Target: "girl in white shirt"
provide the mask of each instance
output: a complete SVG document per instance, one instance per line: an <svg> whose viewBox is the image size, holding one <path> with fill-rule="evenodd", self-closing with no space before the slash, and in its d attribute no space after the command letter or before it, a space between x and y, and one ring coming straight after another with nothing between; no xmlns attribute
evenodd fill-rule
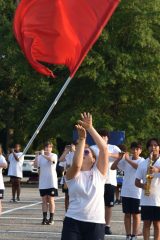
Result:
<svg viewBox="0 0 160 240"><path fill-rule="evenodd" d="M35 161L35 167L39 167L39 187L40 195L42 198L42 208L43 216L42 225L47 225L47 224L51 225L54 224L53 218L55 210L55 206L54 197L58 195L58 182L56 169L57 159L57 154L53 153L52 152L53 145L51 142L47 142L44 146L44 151L42 151L41 155L37 155ZM47 217L47 213L49 207L50 217L48 221Z"/></svg>
<svg viewBox="0 0 160 240"><path fill-rule="evenodd" d="M124 222L126 233L126 240L133 240L137 239L138 231L140 227L140 207L141 189L135 186L135 182L136 168L137 170L139 164L145 160L140 156L140 155L142 151L142 146L140 143L136 142L132 142L130 148L132 156L128 156L130 155L128 153L124 153L123 159L119 158L112 164L111 169L119 169L124 171L124 177L121 191L122 203L122 207L124 215Z"/></svg>
<svg viewBox="0 0 160 240"><path fill-rule="evenodd" d="M7 163L3 155L2 154L3 150L2 152L2 148L0 144L0 215L2 211L2 206L1 199L3 199L4 193L4 188L5 190L3 178L2 171L3 168L7 168Z"/></svg>
<svg viewBox="0 0 160 240"><path fill-rule="evenodd" d="M81 114L82 119L76 127L78 132L79 137L78 142L74 156L72 166L67 170L66 177L66 182L68 186L69 192L69 206L64 220L62 234L62 240L76 240L80 239L87 240L104 240L104 226L105 222L104 201L104 192L105 176L107 171L108 163L108 152L105 141L102 138L97 132L92 125L92 117L90 113ZM85 148L86 134L86 130L92 137L96 143L100 150L98 159L95 165L96 157L90 148Z"/></svg>
<svg viewBox="0 0 160 240"><path fill-rule="evenodd" d="M11 202L18 202L20 201L21 185L20 187L21 180L23 176L23 168L24 156L21 155L24 154L20 151L21 149L21 145L19 144L15 144L14 149L12 149L12 153L10 154L9 155L8 159L9 163L8 176L10 176L12 185L12 197ZM17 194L17 199L16 197Z"/></svg>
<svg viewBox="0 0 160 240"><path fill-rule="evenodd" d="M151 223L153 223L154 229L154 240L159 240L160 238L160 143L158 139L154 138L153 138L149 140L148 141L146 145L150 155L150 157L148 158L143 162L139 165L137 170L136 175L135 185L140 188L142 189L141 202L141 217L143 221L143 234L144 240L149 240L150 238L150 231ZM146 183L147 180L146 177L148 174L151 178L151 184L149 188L149 194L146 193L147 184ZM150 158L152 158L152 163L150 166Z"/></svg>

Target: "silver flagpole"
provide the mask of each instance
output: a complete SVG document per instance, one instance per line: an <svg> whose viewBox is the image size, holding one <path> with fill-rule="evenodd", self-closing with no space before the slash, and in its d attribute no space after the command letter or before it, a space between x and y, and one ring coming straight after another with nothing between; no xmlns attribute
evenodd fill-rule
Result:
<svg viewBox="0 0 160 240"><path fill-rule="evenodd" d="M67 87L70 82L72 78L70 77L68 77L68 78L63 86L55 99L48 110L44 117L39 125L31 138L23 151L22 155L20 157L26 154L26 153L36 137L40 131L42 127L46 121L52 111L60 98L63 93Z"/></svg>

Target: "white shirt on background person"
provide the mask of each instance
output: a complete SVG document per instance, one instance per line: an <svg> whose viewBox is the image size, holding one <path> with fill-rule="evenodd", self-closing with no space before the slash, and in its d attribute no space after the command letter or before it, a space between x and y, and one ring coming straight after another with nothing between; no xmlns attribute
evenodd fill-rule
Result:
<svg viewBox="0 0 160 240"><path fill-rule="evenodd" d="M2 172L3 168L1 166L0 168L0 188L1 190L5 189L3 177ZM0 164L2 164L6 163L7 165L7 163L4 156L2 155L0 155Z"/></svg>
<svg viewBox="0 0 160 240"><path fill-rule="evenodd" d="M109 163L106 177L106 181L105 184L110 184L116 186L117 186L117 171L115 170L111 170L111 166L112 164L115 160L115 158L109 157ZM108 148L108 152L111 153L116 154L121 152L121 150L115 145L107 144ZM99 150L97 146L97 145L93 145L89 147L94 151L94 152L96 156L97 159L99 154Z"/></svg>
<svg viewBox="0 0 160 240"><path fill-rule="evenodd" d="M124 175L122 187L121 192L121 196L124 197L128 197L138 199L142 198L141 197L142 189L135 186L135 182L136 170L138 170L134 168L124 159L123 159L118 163L117 167L122 170L124 171ZM132 158L129 159L133 161L133 162L139 165L140 164L144 161L146 160L140 156L137 160L132 160Z"/></svg>
<svg viewBox="0 0 160 240"><path fill-rule="evenodd" d="M144 190L142 190L141 200L140 204L143 206L155 206L160 207L160 173L154 173L153 175L153 179L151 181L150 195L148 196L146 196ZM146 181L146 177L148 166L150 159L148 158L140 164L137 169L136 174L136 178L143 181L144 184ZM160 167L160 156L153 165L154 166Z"/></svg>
<svg viewBox="0 0 160 240"><path fill-rule="evenodd" d="M40 155L38 157L38 167L40 168L39 173L39 189L46 189L53 188L58 189L58 182L56 169L57 159L57 154L53 153L50 153L49 157L52 157L52 159L54 162L54 163L51 161L46 159L44 156Z"/></svg>
<svg viewBox="0 0 160 240"><path fill-rule="evenodd" d="M13 154L14 153L9 154L8 160L9 162L8 176L13 176L21 178L23 177L23 170L22 168L24 160L24 156L22 156L22 152L19 152L14 154L19 158L20 157L19 161L16 160Z"/></svg>

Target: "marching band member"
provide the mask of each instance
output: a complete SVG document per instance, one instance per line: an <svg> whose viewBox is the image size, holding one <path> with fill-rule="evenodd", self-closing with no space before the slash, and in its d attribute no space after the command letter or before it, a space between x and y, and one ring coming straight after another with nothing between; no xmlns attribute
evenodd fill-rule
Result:
<svg viewBox="0 0 160 240"><path fill-rule="evenodd" d="M137 239L138 231L140 227L140 207L141 189L135 186L135 182L136 170L137 169L139 164L141 164L144 160L144 158L140 157L140 155L142 151L142 146L141 144L136 142L132 142L130 147L131 151L131 155L130 156L128 152L124 153L123 158L120 157L119 159L115 160L116 161L112 164L111 169L120 169L124 171L124 177L121 191L122 203L122 207L124 215L124 222L126 233L126 240L133 240Z"/></svg>
<svg viewBox="0 0 160 240"><path fill-rule="evenodd" d="M10 202L18 202L20 201L21 185L20 187L22 176L23 178L23 168L22 170L24 160L24 156L22 156L23 153L21 151L21 145L19 144L15 144L14 149L11 150L13 151L9 154L8 159L9 163L8 176L10 176L12 187L12 200L11 198ZM16 199L16 195L17 193L17 197Z"/></svg>
<svg viewBox="0 0 160 240"><path fill-rule="evenodd" d="M149 158L148 158L138 166L135 183L137 187L142 188L141 203L141 217L143 221L143 234L144 240L149 240L150 238L150 229L151 223L153 223L154 229L154 240L159 240L160 238L160 154L159 156L160 148L160 144L159 140L155 138L152 138L147 142L146 146L149 152L150 156Z"/></svg>
<svg viewBox="0 0 160 240"><path fill-rule="evenodd" d="M2 154L3 150L2 152L2 147L0 144L0 215L2 211L2 205L1 200L3 199L4 193L4 188L5 190L3 178L2 171L3 168L7 168L7 163L5 158Z"/></svg>
<svg viewBox="0 0 160 240"><path fill-rule="evenodd" d="M51 142L47 142L44 146L44 151L42 150L40 155L36 154L35 162L34 166L39 168L39 189L40 195L42 198L42 208L43 216L42 225L47 225L47 224L51 225L54 224L53 217L54 217L55 207L54 197L58 195L58 183L56 170L57 158L57 154L53 153L52 154L53 145ZM49 220L47 219L48 205L49 203L49 208L50 216Z"/></svg>
<svg viewBox="0 0 160 240"><path fill-rule="evenodd" d="M93 240L104 239L104 226L105 222L104 201L104 192L105 176L107 171L108 163L108 152L105 141L101 137L94 128L92 124L92 117L90 113L85 113L81 115L82 119L76 127L77 128L79 137L73 160L72 166L67 170L66 175L66 182L68 186L69 192L69 206L64 220L62 234L62 240L76 240L80 239ZM96 156L90 148L85 148L86 136L86 131L91 135L97 145L99 149L99 156L96 162Z"/></svg>

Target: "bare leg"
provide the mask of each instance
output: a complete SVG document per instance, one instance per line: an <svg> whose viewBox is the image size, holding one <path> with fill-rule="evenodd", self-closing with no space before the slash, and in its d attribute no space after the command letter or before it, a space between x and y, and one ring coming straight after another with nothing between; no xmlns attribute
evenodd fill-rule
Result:
<svg viewBox="0 0 160 240"><path fill-rule="evenodd" d="M149 240L150 236L150 231L151 221L147 220L144 220L143 227L143 234L144 240Z"/></svg>
<svg viewBox="0 0 160 240"><path fill-rule="evenodd" d="M16 184L16 180L15 179L11 179L12 187L12 199L15 199L16 191L17 193L16 187L17 189Z"/></svg>
<svg viewBox="0 0 160 240"><path fill-rule="evenodd" d="M69 204L69 197L68 193L65 193L65 211L67 211Z"/></svg>
<svg viewBox="0 0 160 240"><path fill-rule="evenodd" d="M138 233L140 226L141 219L140 218L140 214L134 214L132 215L133 217L133 225L132 234L134 235L138 235Z"/></svg>
<svg viewBox="0 0 160 240"><path fill-rule="evenodd" d="M105 217L106 225L109 226L110 226L112 215L112 207L109 207L105 206Z"/></svg>
<svg viewBox="0 0 160 240"><path fill-rule="evenodd" d="M49 211L50 213L54 213L55 211L55 204L54 197L50 196L48 196L49 207Z"/></svg>
<svg viewBox="0 0 160 240"><path fill-rule="evenodd" d="M126 235L131 235L131 214L124 214L124 226L125 224Z"/></svg>
<svg viewBox="0 0 160 240"><path fill-rule="evenodd" d="M116 200L120 200L119 197L119 188L120 187L116 186L115 191Z"/></svg>
<svg viewBox="0 0 160 240"><path fill-rule="evenodd" d="M17 185L16 183L17 187L17 199L20 199L21 188L20 183L20 179L17 179Z"/></svg>
<svg viewBox="0 0 160 240"><path fill-rule="evenodd" d="M42 199L42 212L47 212L48 210L48 196L43 196Z"/></svg>
<svg viewBox="0 0 160 240"><path fill-rule="evenodd" d="M159 240L160 238L160 221L153 221L154 231L154 240Z"/></svg>

